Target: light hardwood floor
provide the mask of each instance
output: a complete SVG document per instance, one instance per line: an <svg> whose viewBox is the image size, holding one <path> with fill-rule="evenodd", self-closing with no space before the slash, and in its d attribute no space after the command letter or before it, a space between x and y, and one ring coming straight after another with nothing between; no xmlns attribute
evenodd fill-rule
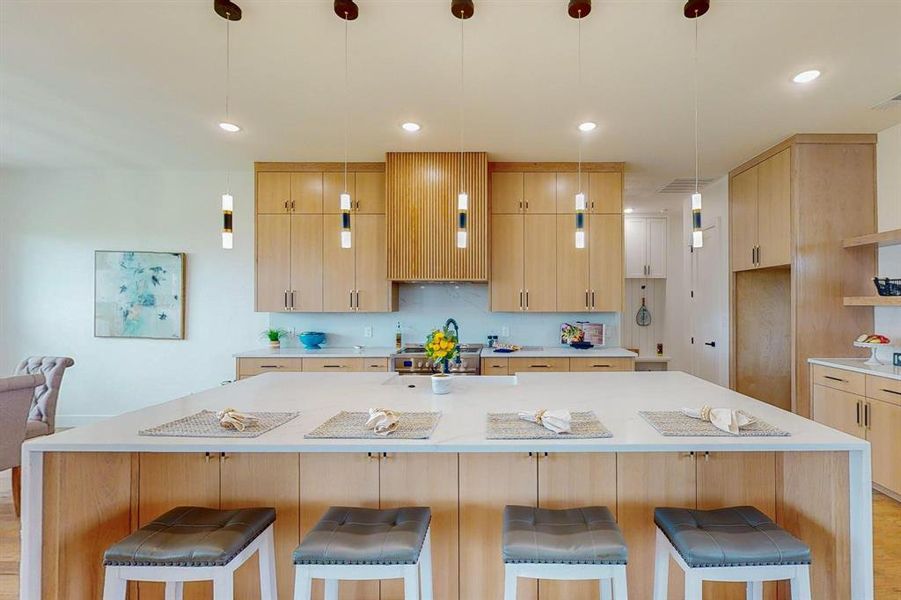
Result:
<svg viewBox="0 0 901 600"><path fill-rule="evenodd" d="M881 494L874 492L874 556L875 564L876 600L896 600L901 598L901 504ZM19 538L19 521L14 514L11 495L10 471L0 472L0 600L18 600Z"/></svg>

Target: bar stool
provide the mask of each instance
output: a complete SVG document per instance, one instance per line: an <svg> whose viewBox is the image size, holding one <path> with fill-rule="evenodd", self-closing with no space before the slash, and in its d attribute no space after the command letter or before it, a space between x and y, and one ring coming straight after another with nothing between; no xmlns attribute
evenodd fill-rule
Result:
<svg viewBox="0 0 901 600"><path fill-rule="evenodd" d="M433 600L430 536L430 507L407 507L383 510L351 507L330 507L316 525L304 538L293 554L295 569L295 600L310 600L313 579L325 579L325 600L338 600L339 580L374 580L404 578L404 600Z"/></svg>
<svg viewBox="0 0 901 600"><path fill-rule="evenodd" d="M276 516L274 508L252 508L229 510L218 510L200 507L182 506L170 510L107 549L104 555L105 574L103 600L125 600L128 580L165 582L165 600L182 600L183 582L209 580L213 581L213 600L234 600L233 572L256 552L259 552L261 599L276 600L276 584L273 524Z"/></svg>
<svg viewBox="0 0 901 600"><path fill-rule="evenodd" d="M505 564L505 600L516 600L517 577L563 580L599 580L600 600L627 600L627 546L613 516L607 507L590 507L561 510L553 510L522 506L506 506L504 512L503 539L503 557Z"/></svg>
<svg viewBox="0 0 901 600"><path fill-rule="evenodd" d="M792 600L810 600L809 566L812 556L808 546L791 535L754 507L742 506L710 510L693 510L677 508L656 508L654 514L657 531L653 600L664 600L667 596L669 557L673 558L685 573L685 600L702 600L702 581L720 581L747 582L747 599L752 600L763 600L763 581L790 580Z"/></svg>

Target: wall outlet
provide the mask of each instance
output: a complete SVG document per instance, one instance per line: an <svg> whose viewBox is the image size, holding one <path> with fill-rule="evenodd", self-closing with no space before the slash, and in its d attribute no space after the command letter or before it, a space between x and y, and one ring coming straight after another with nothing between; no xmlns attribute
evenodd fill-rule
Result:
<svg viewBox="0 0 901 600"><path fill-rule="evenodd" d="M369 338L373 337L373 331L371 326L367 326L365 327L364 328L364 337Z"/></svg>
<svg viewBox="0 0 901 600"><path fill-rule="evenodd" d="M504 326L502 327L501 328L501 334L500 332L501 337L509 337L510 335L510 331L508 326Z"/></svg>

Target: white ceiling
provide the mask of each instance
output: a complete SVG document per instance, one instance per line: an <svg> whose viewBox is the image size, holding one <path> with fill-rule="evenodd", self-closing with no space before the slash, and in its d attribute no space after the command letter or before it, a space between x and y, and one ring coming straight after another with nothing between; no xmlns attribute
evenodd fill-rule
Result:
<svg viewBox="0 0 901 600"><path fill-rule="evenodd" d="M342 160L343 22L333 14L330 0L285 1L239 0L245 19L232 25L232 119L245 127L237 136L221 132L215 124L223 117L225 22L214 14L211 1L0 1L0 167L173 168L249 168L254 160ZM566 0L476 0L476 17L466 22L466 148L488 151L493 160L576 160L578 122L595 119L600 128L585 136L584 159L628 162L628 195L639 198L675 177L693 175L692 70L693 23L681 16L682 0L595 0L593 13L583 22L584 100L576 93L576 21L566 16ZM702 176L714 177L793 132L875 132L901 122L901 107L878 111L869 108L901 92L901 0L866 1L713 0L710 12L700 20ZM449 0L359 0L360 19L350 24L350 160L381 160L387 150L447 150L459 148L459 21L449 14ZM793 74L811 67L824 71L820 80L802 87L791 82ZM422 123L422 132L412 136L398 127L406 119Z"/></svg>

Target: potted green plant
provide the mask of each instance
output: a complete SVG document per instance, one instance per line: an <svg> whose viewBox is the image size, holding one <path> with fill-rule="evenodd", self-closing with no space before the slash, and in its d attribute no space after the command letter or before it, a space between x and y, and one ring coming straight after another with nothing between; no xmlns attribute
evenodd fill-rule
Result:
<svg viewBox="0 0 901 600"><path fill-rule="evenodd" d="M425 348L427 357L441 372L433 374L431 378L433 393L438 394L447 394L450 390L449 363L459 357L460 351L456 332L446 327L432 331L427 337Z"/></svg>
<svg viewBox="0 0 901 600"><path fill-rule="evenodd" d="M279 348L281 338L285 337L288 333L285 329L279 329L269 328L261 333L261 337L269 340L269 344L271 348Z"/></svg>

